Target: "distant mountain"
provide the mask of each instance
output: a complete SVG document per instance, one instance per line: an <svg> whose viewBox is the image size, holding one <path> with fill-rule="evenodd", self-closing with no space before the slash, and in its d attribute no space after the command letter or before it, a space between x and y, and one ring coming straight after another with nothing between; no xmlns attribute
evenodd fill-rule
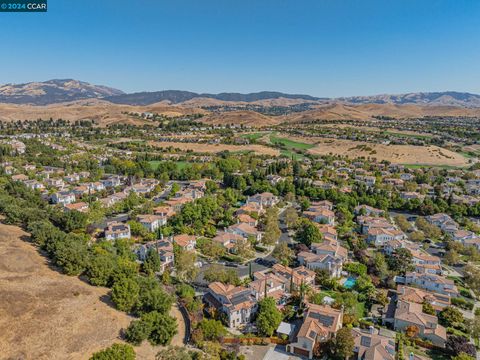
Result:
<svg viewBox="0 0 480 360"><path fill-rule="evenodd" d="M244 94L238 93L227 93L213 94L203 93L201 94L192 92L175 90L164 90L166 91L148 92L143 92L106 97L104 100L119 104L138 105L148 105L163 101L168 101L174 104L180 103L197 98L206 98L224 101L239 102L253 102L262 100L283 98L290 99L300 99L312 101L322 100L319 98L307 95L291 94L287 94L279 92L271 92L265 91L261 92Z"/></svg>
<svg viewBox="0 0 480 360"><path fill-rule="evenodd" d="M24 104L43 105L94 98L102 98L107 96L111 96L124 94L122 91L104 86L94 85L84 82L71 79L55 79L43 82L34 82L22 84L12 84L0 85L0 102L7 103Z"/></svg>
<svg viewBox="0 0 480 360"><path fill-rule="evenodd" d="M428 105L453 106L460 107L480 107L480 95L463 92L458 92L449 91L445 92L428 92L410 93L394 95L387 94L370 96L359 96L339 98L334 100L355 104L394 104L401 105L405 104Z"/></svg>
<svg viewBox="0 0 480 360"><path fill-rule="evenodd" d="M102 99L115 104L144 106L164 101L174 104L186 103L190 106L197 107L211 104L215 101L237 103L242 102L249 103L270 100L279 100L275 103L283 103L316 102L320 104L331 103L363 104L422 105L449 106L468 108L480 108L480 95L463 92L424 92L400 94L396 95L388 94L334 98L322 98L306 95L267 91L243 94L239 93L221 93L217 94L199 93L177 90L168 90L152 92L140 92L127 94L120 90L112 88L71 79L56 79L51 81L0 85L0 103L28 104L37 105L46 105L88 99ZM290 101L282 101L286 98Z"/></svg>

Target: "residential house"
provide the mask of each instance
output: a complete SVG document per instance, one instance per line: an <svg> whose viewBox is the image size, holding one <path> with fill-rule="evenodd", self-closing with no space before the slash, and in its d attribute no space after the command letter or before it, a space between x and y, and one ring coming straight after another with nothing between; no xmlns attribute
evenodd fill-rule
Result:
<svg viewBox="0 0 480 360"><path fill-rule="evenodd" d="M255 227L258 225L258 221L254 218L248 214L242 214L244 213L237 215L237 223L245 223L249 225L250 226Z"/></svg>
<svg viewBox="0 0 480 360"><path fill-rule="evenodd" d="M65 191L61 191L63 192L58 192L51 195L50 199L53 204L60 204L64 205L74 203L76 200L75 194L73 192Z"/></svg>
<svg viewBox="0 0 480 360"><path fill-rule="evenodd" d="M117 175L113 175L109 176L105 179L101 180L101 182L105 188L113 188L117 187L121 185L121 181L119 176Z"/></svg>
<svg viewBox="0 0 480 360"><path fill-rule="evenodd" d="M381 331L376 329L372 326L367 329L353 328L352 333L354 340L354 356L350 359L355 360L396 360L396 354L395 337L393 337L381 334Z"/></svg>
<svg viewBox="0 0 480 360"><path fill-rule="evenodd" d="M153 241L146 244L137 245L134 251L139 259L142 261L144 261L148 252L152 248L156 250L159 255L161 263L160 273L162 273L166 270L174 266L174 254L173 245L171 241L166 240L162 239Z"/></svg>
<svg viewBox="0 0 480 360"><path fill-rule="evenodd" d="M131 237L130 226L126 224L119 222L112 222L108 223L106 228L104 231L105 235L105 239L110 241L114 241L118 239L128 239Z"/></svg>
<svg viewBox="0 0 480 360"><path fill-rule="evenodd" d="M372 227L368 229L367 236L367 242L376 246L377 247L383 247L387 243L393 240L402 240L406 238L405 234L400 230L395 228L390 224L387 228L383 227Z"/></svg>
<svg viewBox="0 0 480 360"><path fill-rule="evenodd" d="M394 330L404 332L407 328L414 327L417 329L419 337L431 341L435 346L444 347L447 339L447 333L445 328L438 324L438 317L424 313L422 304L402 300L398 300L397 303L394 318Z"/></svg>
<svg viewBox="0 0 480 360"><path fill-rule="evenodd" d="M54 188L62 189L65 185L64 181L60 178L50 178L45 180L45 184L49 187L56 187Z"/></svg>
<svg viewBox="0 0 480 360"><path fill-rule="evenodd" d="M319 269L323 270L327 270L332 277L340 277L342 272L343 264L341 259L332 256L327 254L321 255L316 254L311 252L300 252L297 256L298 260L300 264L305 266L309 269L314 270Z"/></svg>
<svg viewBox="0 0 480 360"><path fill-rule="evenodd" d="M335 222L335 213L331 210L322 206L310 206L307 210L303 212L304 216L305 216L312 221L319 223L327 224L333 226Z"/></svg>
<svg viewBox="0 0 480 360"><path fill-rule="evenodd" d="M84 213L88 211L89 207L88 203L83 202L79 202L77 203L73 203L65 204L64 206L64 210L67 211L75 211L84 212Z"/></svg>
<svg viewBox="0 0 480 360"><path fill-rule="evenodd" d="M174 235L173 238L173 242L177 245L182 249L188 251L192 251L195 249L196 243L196 236L192 235L183 234L179 235Z"/></svg>
<svg viewBox="0 0 480 360"><path fill-rule="evenodd" d="M383 210L372 207L368 205L359 205L355 207L354 212L355 215L360 215L378 217L382 216L384 212Z"/></svg>
<svg viewBox="0 0 480 360"><path fill-rule="evenodd" d="M253 275L253 281L248 284L248 286L252 291L254 297L258 301L264 298L265 296L274 298L278 304L283 305L289 296L286 290L286 286L285 279L278 276L273 273L255 272Z"/></svg>
<svg viewBox="0 0 480 360"><path fill-rule="evenodd" d="M225 233L226 232L239 235L246 239L250 237L252 237L258 241L260 241L262 236L260 232L254 227L246 223L237 223L239 224L234 224L225 229Z"/></svg>
<svg viewBox="0 0 480 360"><path fill-rule="evenodd" d="M157 229L166 224L166 219L163 217L156 215L138 215L137 217L137 221L143 225L149 232L155 232Z"/></svg>
<svg viewBox="0 0 480 360"><path fill-rule="evenodd" d="M208 290L204 297L204 301L208 306L212 307L226 315L226 321L229 328L237 328L248 324L252 319L258 307L257 302L251 290L242 286L235 286L218 282L213 282L208 285Z"/></svg>
<svg viewBox="0 0 480 360"><path fill-rule="evenodd" d="M45 188L45 186L41 183L36 180L25 180L23 182L27 188L31 189L32 190L44 190Z"/></svg>
<svg viewBox="0 0 480 360"><path fill-rule="evenodd" d="M307 307L303 322L296 336L295 341L287 345L287 351L294 354L307 357L312 360L313 356L313 352L317 343L325 342L336 335L337 331L342 327L343 315L343 310L338 310L326 305L322 305L308 304Z"/></svg>
<svg viewBox="0 0 480 360"><path fill-rule="evenodd" d="M223 232L216 234L216 236L211 240L218 243L219 243L230 253L235 253L236 251L236 245L240 242L245 241L244 237L235 233Z"/></svg>
<svg viewBox="0 0 480 360"><path fill-rule="evenodd" d="M412 287L401 285L397 285L397 299L415 303L422 304L426 302L432 305L435 310L438 312L451 305L451 300L450 296Z"/></svg>
<svg viewBox="0 0 480 360"><path fill-rule="evenodd" d="M256 203L260 205L262 207L269 207L274 206L279 202L279 198L271 193L269 192L266 192L262 193L251 196L248 197L246 203Z"/></svg>
<svg viewBox="0 0 480 360"><path fill-rule="evenodd" d="M272 272L280 278L285 284L286 291L293 292L292 286L297 289L303 284L311 286L315 286L315 272L309 269L304 266L293 268L279 264L274 264L272 268Z"/></svg>
<svg viewBox="0 0 480 360"><path fill-rule="evenodd" d="M458 290L454 282L454 281L438 275L426 273L408 272L405 276L403 281L405 285L415 285L423 289L442 294L448 295L452 297L458 297ZM402 280L400 277L399 279L401 282Z"/></svg>

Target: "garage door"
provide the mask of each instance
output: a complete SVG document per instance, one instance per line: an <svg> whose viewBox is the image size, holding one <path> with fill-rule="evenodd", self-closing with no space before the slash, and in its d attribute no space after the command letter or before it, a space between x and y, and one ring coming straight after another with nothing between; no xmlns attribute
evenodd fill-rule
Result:
<svg viewBox="0 0 480 360"><path fill-rule="evenodd" d="M294 351L293 351L295 354L307 357L309 357L309 352L307 350L300 348L294 347Z"/></svg>

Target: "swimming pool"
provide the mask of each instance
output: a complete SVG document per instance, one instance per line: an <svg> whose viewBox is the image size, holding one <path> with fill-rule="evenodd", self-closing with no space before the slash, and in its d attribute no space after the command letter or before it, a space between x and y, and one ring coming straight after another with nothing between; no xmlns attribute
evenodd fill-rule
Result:
<svg viewBox="0 0 480 360"><path fill-rule="evenodd" d="M348 289L349 289L353 288L356 283L356 279L352 277L349 277L343 284L344 287Z"/></svg>

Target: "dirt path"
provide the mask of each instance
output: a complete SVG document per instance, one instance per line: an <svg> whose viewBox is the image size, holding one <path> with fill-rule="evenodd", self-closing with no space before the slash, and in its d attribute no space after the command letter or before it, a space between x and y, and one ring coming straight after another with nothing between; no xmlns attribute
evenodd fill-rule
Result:
<svg viewBox="0 0 480 360"><path fill-rule="evenodd" d="M69 277L51 269L45 260L30 243L20 239L29 235L17 227L0 224L0 358L16 360L33 359L88 359L92 353L110 345L115 342L121 342L119 335L121 329L127 327L131 320L129 316L112 308L108 303L108 289L91 286L74 277ZM141 346L136 348L137 359L153 359L158 349L145 342Z"/></svg>
<svg viewBox="0 0 480 360"><path fill-rule="evenodd" d="M177 320L178 328L178 332L174 337L172 340L171 345L176 346L182 346L184 345L185 333L186 329L185 328L185 323L182 315L177 305L178 304L174 304L171 309L170 314L171 316L176 318Z"/></svg>

